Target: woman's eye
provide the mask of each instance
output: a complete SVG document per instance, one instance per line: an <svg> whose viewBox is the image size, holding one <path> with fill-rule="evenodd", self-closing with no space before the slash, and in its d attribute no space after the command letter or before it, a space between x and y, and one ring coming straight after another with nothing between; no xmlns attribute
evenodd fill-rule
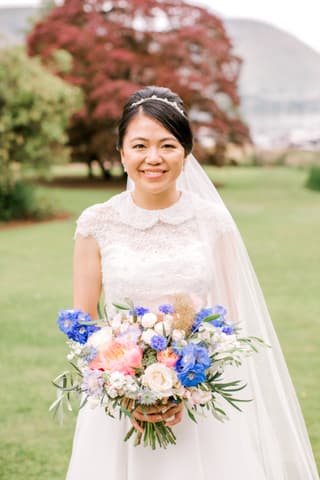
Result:
<svg viewBox="0 0 320 480"><path fill-rule="evenodd" d="M175 145L171 144L165 144L161 147L166 148L175 148Z"/></svg>
<svg viewBox="0 0 320 480"><path fill-rule="evenodd" d="M145 147L145 145L143 144L137 144L132 147L135 149L141 149Z"/></svg>

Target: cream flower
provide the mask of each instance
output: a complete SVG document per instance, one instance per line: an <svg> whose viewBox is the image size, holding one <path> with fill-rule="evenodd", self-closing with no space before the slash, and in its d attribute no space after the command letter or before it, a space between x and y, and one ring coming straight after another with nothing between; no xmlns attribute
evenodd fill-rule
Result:
<svg viewBox="0 0 320 480"><path fill-rule="evenodd" d="M185 331L178 329L174 329L172 332L172 340L178 342L184 339L185 337Z"/></svg>
<svg viewBox="0 0 320 480"><path fill-rule="evenodd" d="M159 363L154 363L146 368L144 375L142 377L142 384L148 388L158 396L158 398L163 398L171 396L173 393L173 388L177 381L176 371L167 367L163 364Z"/></svg>
<svg viewBox="0 0 320 480"><path fill-rule="evenodd" d="M152 328L155 324L157 321L157 317L154 313L148 312L150 313L147 313L142 316L141 323L144 328Z"/></svg>
<svg viewBox="0 0 320 480"><path fill-rule="evenodd" d="M167 319L163 321L161 321L155 324L154 329L157 333L159 335L163 335L167 336L171 334L172 328L172 323L173 323L171 318Z"/></svg>
<svg viewBox="0 0 320 480"><path fill-rule="evenodd" d="M110 327L104 327L99 330L93 333L89 338L86 344L92 346L98 350L100 350L104 349L109 346L112 340L112 328Z"/></svg>
<svg viewBox="0 0 320 480"><path fill-rule="evenodd" d="M148 345L152 344L151 343L151 340L154 335L156 335L156 332L152 329L148 329L144 331L143 332L141 336L142 341Z"/></svg>

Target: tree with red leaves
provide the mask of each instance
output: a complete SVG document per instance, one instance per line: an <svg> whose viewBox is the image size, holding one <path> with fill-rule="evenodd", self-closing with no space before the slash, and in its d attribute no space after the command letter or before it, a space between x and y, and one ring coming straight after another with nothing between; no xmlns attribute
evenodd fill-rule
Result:
<svg viewBox="0 0 320 480"><path fill-rule="evenodd" d="M249 139L249 131L238 114L239 99L237 88L241 60L233 54L232 45L220 20L202 8L185 3L181 0L65 0L63 4L50 11L47 17L37 23L28 37L28 50L30 55L39 55L46 65L67 81L80 87L84 94L84 108L73 116L68 132L74 159L87 161L98 160L107 178L109 169L103 167L107 160L110 164L119 159L115 149L116 139L116 126L126 99L139 88L150 84L167 86L181 95L189 109L196 140L196 154L203 160L214 162L205 155L205 150L202 146L204 138L214 141L217 152L221 152L229 141L240 144ZM71 59L69 69L61 68L61 62L55 61L56 55L60 50L69 52Z"/></svg>

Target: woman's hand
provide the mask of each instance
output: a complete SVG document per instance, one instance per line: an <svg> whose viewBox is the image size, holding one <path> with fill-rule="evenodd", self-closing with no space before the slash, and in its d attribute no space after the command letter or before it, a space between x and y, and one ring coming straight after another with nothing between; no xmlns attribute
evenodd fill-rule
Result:
<svg viewBox="0 0 320 480"><path fill-rule="evenodd" d="M143 434L143 429L138 422L148 422L155 423L163 421L165 425L171 427L175 425L180 422L182 418L183 408L183 403L179 403L167 402L165 403L147 406L148 405L139 405L135 406L133 400L127 400L126 404L124 404L127 409L132 412L131 422L136 429Z"/></svg>

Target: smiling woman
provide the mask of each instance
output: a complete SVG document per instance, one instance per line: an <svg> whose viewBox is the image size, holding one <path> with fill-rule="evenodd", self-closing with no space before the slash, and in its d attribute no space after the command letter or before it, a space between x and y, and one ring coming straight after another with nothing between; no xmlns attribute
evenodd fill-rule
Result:
<svg viewBox="0 0 320 480"><path fill-rule="evenodd" d="M187 399L184 383L193 386L196 376L200 383L205 371L210 373L211 358L203 353L203 347L193 340L190 357L182 381L174 385L182 391L182 397L171 396L171 384L177 377L168 365L174 359L179 370L184 336L168 355L156 355L165 346L161 334L168 326L157 322L158 318L146 318L146 325L137 323L139 329L144 327L145 351L150 339L150 362L141 367L145 376L145 395L134 397L129 391L124 398L132 417L119 420L108 418L101 403L93 410L87 403L79 413L67 480L86 480L90 478L105 480L159 480L165 477L180 480L207 480L213 478L228 480L319 480L300 408L259 286L236 225L210 181L191 154L192 135L182 100L167 88L148 87L135 93L126 104L120 124L118 149L129 176L129 188L104 203L91 206L82 213L77 222L74 263L74 308L89 312L94 320L98 318L97 307L103 289L106 310L113 320L114 307L129 298L135 306L148 307L151 311L161 305L169 306L179 297L183 308L179 317L181 324L193 313L210 305L224 306L234 320L242 325L249 334L265 339L273 348L259 353L259 359L254 362L245 361L240 370L233 364L229 365L224 379L230 387L229 378L241 378L248 386L242 399L251 398L253 402L245 406L242 413L226 409L230 422L217 422L218 409L199 419L198 424L192 423L184 412ZM154 451L122 441L130 422L142 433L148 433L151 424L162 422L165 426L174 427L177 445ZM107 386L110 358L99 359L95 373ZM113 359L123 351L120 344L112 354ZM208 396L208 390L200 394L200 405ZM136 371L129 371L129 380L135 381ZM154 394L156 388L158 395L150 405L150 394ZM119 324L125 328L122 316Z"/></svg>

